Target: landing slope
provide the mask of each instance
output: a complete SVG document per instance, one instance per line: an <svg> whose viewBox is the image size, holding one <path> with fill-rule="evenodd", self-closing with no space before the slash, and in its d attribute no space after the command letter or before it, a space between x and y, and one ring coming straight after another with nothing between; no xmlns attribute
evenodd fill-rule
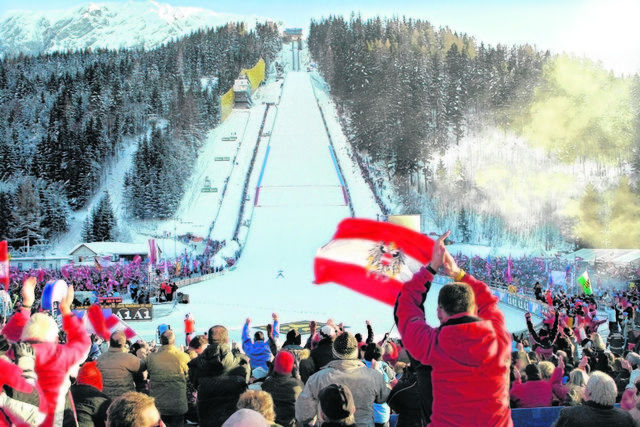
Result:
<svg viewBox="0 0 640 427"><path fill-rule="evenodd" d="M259 196L253 211L249 233L241 256L234 269L223 276L183 288L191 297L190 305L180 305L177 310L147 325L137 324L132 325L150 340L159 322L169 323L175 330L180 331L185 312L194 313L198 333L215 324L223 324L229 327L232 340L239 340L241 327L247 317L252 317L255 324L264 324L270 320L272 311L278 312L283 322L314 319L324 321L331 317L352 327L353 331L366 332L364 320L371 320L376 331L380 335L391 329L393 322L392 308L360 295L338 285L314 285L312 264L315 251L330 239L340 221L350 215L340 187L340 181L329 147L329 142L307 72L289 72L286 78L270 140L268 153L262 165L255 165L253 173L262 173ZM428 320L436 325L435 301L439 287L435 286L428 300ZM524 325L522 313L514 310L509 320L514 329L522 329ZM159 316L169 311L166 305L156 311ZM270 201L261 206L260 199ZM280 270L284 277L278 277Z"/></svg>

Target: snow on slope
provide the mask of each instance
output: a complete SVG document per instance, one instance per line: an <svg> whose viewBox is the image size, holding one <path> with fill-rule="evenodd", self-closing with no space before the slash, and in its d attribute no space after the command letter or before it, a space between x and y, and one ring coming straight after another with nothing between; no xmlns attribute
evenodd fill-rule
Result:
<svg viewBox="0 0 640 427"><path fill-rule="evenodd" d="M279 313L281 322L336 319L344 322L355 332L366 331L364 321L369 319L380 336L393 327L392 308L337 285L314 285L312 263L316 250L331 238L339 221L350 215L348 206L333 203L333 197L324 206L321 199L310 204L307 197L300 198L299 188L310 190L338 185L339 180L328 146L328 139L317 108L309 73L291 72L286 77L280 102L269 142L269 154L265 162L261 191L269 192L278 187L280 198L266 206L257 205L251 209L250 226L241 257L235 268L222 276L182 288L191 298L191 304L179 305L174 312L167 306L155 306L155 321L131 323L136 331L147 340L154 339L158 323L170 324L182 340L182 320L188 311L196 318L197 332L202 333L214 324L224 324L230 329L231 340L239 341L242 326L246 317L251 317L256 325L267 323L274 311ZM364 214L377 212L373 197L367 197L369 189L363 180L351 180L351 192L361 195L361 200L371 200L369 207L363 209ZM510 327L518 331L525 327L522 311L504 307ZM438 324L434 309L439 286L434 286L427 300L428 320L433 324ZM323 106L330 116L336 114L332 104L325 102ZM236 110L228 121L238 120L235 116L246 116L247 112ZM253 170L251 182L262 168L257 165ZM342 154L343 169L351 159ZM330 129L332 135L339 133L339 127ZM259 105L251 109L260 111L263 106ZM258 156L262 164L265 158L264 154ZM277 278L280 269L285 278ZM337 152L346 152L338 147Z"/></svg>
<svg viewBox="0 0 640 427"><path fill-rule="evenodd" d="M6 12L0 19L0 54L6 54L51 52L93 48L117 49L122 48L140 48L151 49L169 41L189 34L200 28L213 28L225 25L229 22L244 22L248 29L254 29L256 22L266 22L272 19L252 15L239 15L215 12L201 8L189 7L175 7L151 0L122 3L89 3L72 8L55 11L21 11L17 10Z"/></svg>

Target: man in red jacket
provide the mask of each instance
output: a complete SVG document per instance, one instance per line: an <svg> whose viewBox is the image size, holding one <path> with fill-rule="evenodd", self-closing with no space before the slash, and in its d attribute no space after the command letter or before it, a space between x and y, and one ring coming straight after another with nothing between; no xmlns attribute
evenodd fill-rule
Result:
<svg viewBox="0 0 640 427"><path fill-rule="evenodd" d="M498 299L491 294L487 285L464 272L457 264L444 245L444 240L450 235L448 231L437 240L433 250L433 258L428 266L421 268L404 286L398 297L394 311L396 321L404 346L411 355L425 365L432 366L433 402L430 426L513 426L509 405L509 364L511 344L511 337L505 326L504 316L498 307ZM441 267L444 273L455 281L443 286L438 297L437 314L441 324L438 328L428 325L425 319L424 302L434 276Z"/></svg>

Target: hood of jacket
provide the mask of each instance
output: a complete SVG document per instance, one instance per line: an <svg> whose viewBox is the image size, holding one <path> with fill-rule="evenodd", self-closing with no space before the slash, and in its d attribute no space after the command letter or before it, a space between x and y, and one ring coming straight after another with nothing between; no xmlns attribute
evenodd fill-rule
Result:
<svg viewBox="0 0 640 427"><path fill-rule="evenodd" d="M229 347L227 344L221 344L213 343L208 346L199 356L191 360L188 364L190 369L195 368L205 375L217 375L223 373L228 363L228 358L233 356Z"/></svg>
<svg viewBox="0 0 640 427"><path fill-rule="evenodd" d="M497 335L491 322L483 320L473 316L465 316L451 319L441 325L437 340L439 346L446 355L458 363L469 366L481 366L494 357L498 356L498 344Z"/></svg>

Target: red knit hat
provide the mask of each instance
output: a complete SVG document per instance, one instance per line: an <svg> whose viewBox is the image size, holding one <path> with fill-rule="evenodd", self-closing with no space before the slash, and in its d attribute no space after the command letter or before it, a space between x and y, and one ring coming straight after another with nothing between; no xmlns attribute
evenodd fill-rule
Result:
<svg viewBox="0 0 640 427"><path fill-rule="evenodd" d="M294 355L287 351L281 351L275 356L274 367L274 371L283 374L290 374L293 368L294 364Z"/></svg>
<svg viewBox="0 0 640 427"><path fill-rule="evenodd" d="M102 375L100 371L97 367L97 363L94 361L83 364L78 373L77 379L77 383L92 386L96 388L101 391L103 390L103 382Z"/></svg>

